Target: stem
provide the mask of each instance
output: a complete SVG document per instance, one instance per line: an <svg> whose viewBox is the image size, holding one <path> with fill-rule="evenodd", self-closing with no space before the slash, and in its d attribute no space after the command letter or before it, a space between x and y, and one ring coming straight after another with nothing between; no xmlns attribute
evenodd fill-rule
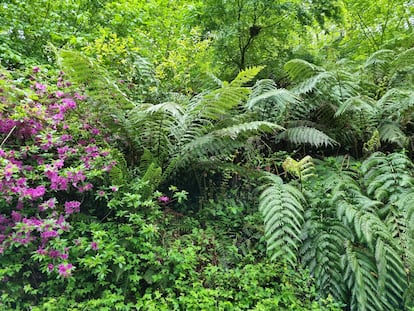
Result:
<svg viewBox="0 0 414 311"><path fill-rule="evenodd" d="M9 132L0 145L1 148L7 140L15 129L16 129L16 126L13 126L13 127Z"/></svg>

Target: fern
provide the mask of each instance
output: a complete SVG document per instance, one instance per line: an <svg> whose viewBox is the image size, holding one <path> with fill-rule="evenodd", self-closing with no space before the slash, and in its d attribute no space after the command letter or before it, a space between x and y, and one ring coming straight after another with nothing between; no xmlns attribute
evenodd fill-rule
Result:
<svg viewBox="0 0 414 311"><path fill-rule="evenodd" d="M297 260L297 251L299 247L302 227L304 220L303 216L304 210L304 199L302 194L294 187L288 184L284 184L280 178L271 174L267 174L262 178L266 183L259 199L259 209L264 218L265 228L265 233L268 245L268 250L273 260L285 260L293 266Z"/></svg>
<svg viewBox="0 0 414 311"><path fill-rule="evenodd" d="M402 310L404 295L407 285L405 267L412 267L412 254L409 250L412 245L412 232L407 221L414 214L413 205L409 205L414 196L409 188L402 183L400 188L391 186L389 195L385 196L374 190L381 189L380 180L386 184L389 179L402 180L409 177L397 176L386 178L379 177L383 174L410 175L411 163L401 155L392 155L395 169L390 169L381 153L375 153L362 164L361 170L351 162L346 162L342 159L332 160L317 163L314 174L303 185L309 205L305 214L305 223L302 230L302 243L300 249L300 258L315 277L318 288L326 295L331 294L334 298L347 304L351 310ZM371 189L369 182L373 182L376 186Z"/></svg>
<svg viewBox="0 0 414 311"><path fill-rule="evenodd" d="M151 163L151 164L143 175L141 180L143 185L143 186L140 192L144 200L149 199L152 195L155 190L158 186L161 181L162 171L160 167L153 163Z"/></svg>
<svg viewBox="0 0 414 311"><path fill-rule="evenodd" d="M304 60L298 59L294 59L287 62L284 67L285 70L293 81L298 81L307 79L326 71L321 67L317 66Z"/></svg>
<svg viewBox="0 0 414 311"><path fill-rule="evenodd" d="M254 79L257 75L264 67L262 66L256 66L258 67L253 67L245 69L239 72L237 76L231 81L230 86L235 87L240 87L244 85Z"/></svg>
<svg viewBox="0 0 414 311"><path fill-rule="evenodd" d="M299 178L299 180L303 181L313 176L314 170L314 165L312 159L313 158L309 156L305 156L304 158L298 161L295 160L288 156L282 164L283 169L294 176Z"/></svg>
<svg viewBox="0 0 414 311"><path fill-rule="evenodd" d="M391 196L395 196L413 186L413 178L409 171L413 169L413 164L404 154L394 153L387 156L383 153L377 152L372 155L365 161L361 167L367 188L367 193L376 199L385 202L391 198Z"/></svg>
<svg viewBox="0 0 414 311"><path fill-rule="evenodd" d="M392 143L393 143L401 147L405 147L408 146L409 140L409 139L401 129L398 123L394 122L385 122L380 125L379 129L378 129L381 141Z"/></svg>
<svg viewBox="0 0 414 311"><path fill-rule="evenodd" d="M148 104L137 104L135 108L131 110L128 116L129 132L135 131L135 143L143 149L148 150L163 169L163 178L171 177L183 167L188 166L191 162L195 163L208 160L213 161L217 164L223 160L226 155L243 146L248 138L265 133L273 133L284 129L280 126L271 122L250 120L245 113L245 104L252 89L243 85L249 82L262 69L254 67L241 72L230 84L223 82L220 88L204 92L189 99L182 99L178 102L166 102L154 105Z"/></svg>
<svg viewBox="0 0 414 311"><path fill-rule="evenodd" d="M279 139L284 139L289 141L295 144L310 144L310 145L318 148L323 146L325 147L337 145L338 143L327 135L315 128L308 127L304 126L295 127L289 128L278 136Z"/></svg>
<svg viewBox="0 0 414 311"><path fill-rule="evenodd" d="M298 102L298 97L294 94L284 89L274 89L265 92L259 95L255 95L247 102L247 106L250 110L251 109L260 102L269 99L277 106L284 107L289 104L294 104Z"/></svg>
<svg viewBox="0 0 414 311"><path fill-rule="evenodd" d="M129 100L127 96L122 92L114 81L116 80L103 68L91 59L78 52L67 50L60 50L57 54L58 63L72 82L78 85L81 89L85 89L88 100L88 111L93 111L97 116L111 131L121 133L123 137L129 140L133 134L129 132L126 118L126 112L134 106L133 102Z"/></svg>

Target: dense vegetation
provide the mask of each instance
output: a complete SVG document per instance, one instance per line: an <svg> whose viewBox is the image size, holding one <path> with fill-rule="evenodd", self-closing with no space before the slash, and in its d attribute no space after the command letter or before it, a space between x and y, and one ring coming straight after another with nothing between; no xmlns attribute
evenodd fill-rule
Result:
<svg viewBox="0 0 414 311"><path fill-rule="evenodd" d="M414 159L414 3L410 0L316 0L302 1L234 0L222 1L122 0L86 0L48 1L2 0L0 12L0 310L414 310Z"/></svg>

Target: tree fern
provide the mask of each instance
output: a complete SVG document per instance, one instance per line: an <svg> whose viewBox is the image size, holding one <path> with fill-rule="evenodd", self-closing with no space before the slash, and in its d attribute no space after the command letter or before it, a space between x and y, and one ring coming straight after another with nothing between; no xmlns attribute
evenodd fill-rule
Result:
<svg viewBox="0 0 414 311"><path fill-rule="evenodd" d="M241 86L248 82L256 75L260 68L250 68L240 73L235 80L229 83L223 83L222 87L202 93L180 103L167 102L155 105L147 104L139 104L131 110L128 119L130 125L130 131L135 130L136 143L149 150L158 160L163 169L163 176L168 177L175 171L193 162L209 159L219 162L222 155L230 153L241 147L249 137L263 133L272 133L284 129L280 126L271 122L259 121L253 121L243 117L245 103L250 93L250 87Z"/></svg>

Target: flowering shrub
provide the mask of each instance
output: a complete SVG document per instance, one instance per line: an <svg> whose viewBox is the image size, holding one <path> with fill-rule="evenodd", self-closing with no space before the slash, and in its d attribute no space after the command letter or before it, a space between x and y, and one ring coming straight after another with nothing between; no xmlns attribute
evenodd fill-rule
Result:
<svg viewBox="0 0 414 311"><path fill-rule="evenodd" d="M71 228L71 218L82 209L82 202L94 191L103 191L108 173L116 163L111 156L109 145L111 138L100 128L99 123L87 114L84 96L72 91L62 72L53 84L43 82L46 78L38 67L35 67L28 79L13 80L7 72L0 73L0 266L6 267L0 270L0 290L3 284L19 276L20 271L34 278L38 278L45 274L65 278L70 277L76 268L70 261L70 249L77 243L65 240L64 236ZM39 262L38 271L26 272L23 267L31 254L30 259ZM98 244L91 244L92 249L98 249ZM117 191L116 187L112 186L112 191Z"/></svg>

